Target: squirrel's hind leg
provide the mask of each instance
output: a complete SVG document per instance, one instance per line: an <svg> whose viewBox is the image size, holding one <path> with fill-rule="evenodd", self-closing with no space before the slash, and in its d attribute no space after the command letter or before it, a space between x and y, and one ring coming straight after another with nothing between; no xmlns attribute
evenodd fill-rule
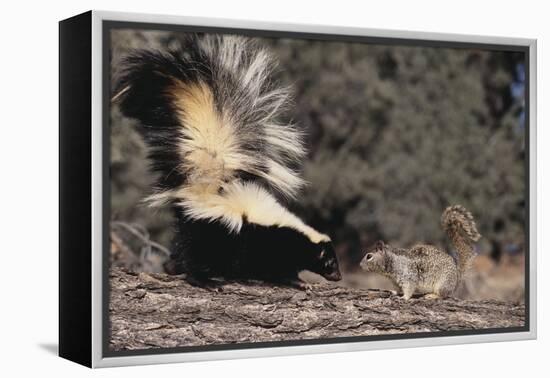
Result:
<svg viewBox="0 0 550 378"><path fill-rule="evenodd" d="M426 299L437 299L449 297L453 294L456 285L456 281L452 277L446 278L448 279L443 279L435 285L433 292L425 296Z"/></svg>
<svg viewBox="0 0 550 378"><path fill-rule="evenodd" d="M432 300L439 299L441 298L439 294L435 293L429 293L425 295L424 296L423 298Z"/></svg>

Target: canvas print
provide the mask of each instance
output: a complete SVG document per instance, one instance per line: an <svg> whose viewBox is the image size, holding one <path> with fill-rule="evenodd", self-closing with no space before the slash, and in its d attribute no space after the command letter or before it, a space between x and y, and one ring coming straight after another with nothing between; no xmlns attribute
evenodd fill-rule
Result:
<svg viewBox="0 0 550 378"><path fill-rule="evenodd" d="M106 353L111 355L206 350L441 336L526 330L527 200L526 52L491 46L279 33L261 33L225 30L117 25L106 30L108 87L109 241L105 315Z"/></svg>

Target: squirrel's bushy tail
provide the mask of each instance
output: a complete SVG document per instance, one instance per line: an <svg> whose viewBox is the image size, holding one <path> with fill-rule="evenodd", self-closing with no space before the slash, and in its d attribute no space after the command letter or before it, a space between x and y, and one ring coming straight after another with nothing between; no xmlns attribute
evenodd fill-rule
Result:
<svg viewBox="0 0 550 378"><path fill-rule="evenodd" d="M477 230L472 214L461 205L455 205L447 207L441 216L441 224L456 249L458 256L457 264L460 278L462 278L469 268L475 255L473 248L473 243L479 240L481 236Z"/></svg>
<svg viewBox="0 0 550 378"><path fill-rule="evenodd" d="M279 119L289 100L289 91L273 78L275 63L269 54L250 39L225 35L194 35L181 42L180 48L169 52L142 50L134 52L119 64L113 100L119 104L123 114L140 120L142 132L148 145L153 168L159 173L156 191L150 198L152 203L177 202L199 195L217 196L229 183L252 181L292 197L304 182L295 170L305 154L301 132L292 124Z"/></svg>

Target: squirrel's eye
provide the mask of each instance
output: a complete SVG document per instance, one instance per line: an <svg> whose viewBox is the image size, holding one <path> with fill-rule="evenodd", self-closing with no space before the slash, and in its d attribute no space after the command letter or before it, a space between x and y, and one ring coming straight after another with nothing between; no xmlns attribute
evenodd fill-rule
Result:
<svg viewBox="0 0 550 378"><path fill-rule="evenodd" d="M368 253L366 256L367 261L373 260L372 259L374 255L372 253Z"/></svg>

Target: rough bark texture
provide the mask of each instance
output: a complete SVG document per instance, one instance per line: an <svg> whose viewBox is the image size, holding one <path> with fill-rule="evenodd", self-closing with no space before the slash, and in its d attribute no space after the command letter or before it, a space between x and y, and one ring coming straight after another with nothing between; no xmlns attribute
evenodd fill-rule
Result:
<svg viewBox="0 0 550 378"><path fill-rule="evenodd" d="M261 282L245 283L227 283L214 288L203 288L190 285L182 277L159 274L134 273L114 268L110 273L111 291L110 309L111 329L111 349L117 350L221 344L376 335L394 333L406 333L512 327L524 326L525 309L523 304L513 304L495 301L467 301L456 299L434 300L416 298L406 301L386 291L363 290L347 288L326 284L315 285L311 290L305 291L289 287L275 287Z"/></svg>

